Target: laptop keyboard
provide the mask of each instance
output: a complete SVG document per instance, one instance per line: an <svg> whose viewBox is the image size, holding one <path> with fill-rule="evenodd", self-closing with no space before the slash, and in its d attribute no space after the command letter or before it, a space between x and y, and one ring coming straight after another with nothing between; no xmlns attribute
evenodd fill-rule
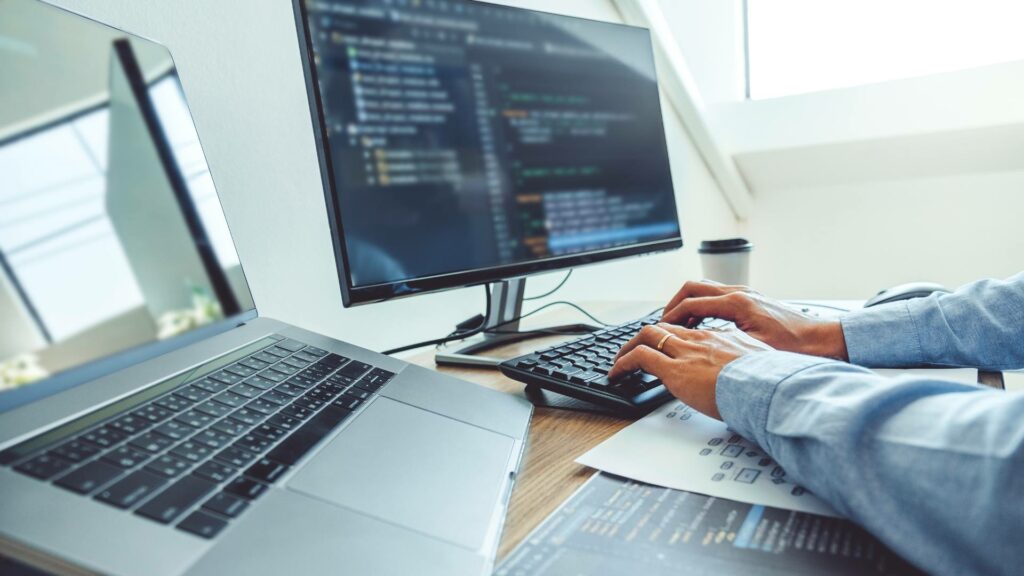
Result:
<svg viewBox="0 0 1024 576"><path fill-rule="evenodd" d="M276 336L228 355L231 363L215 360L196 370L210 373L185 380L175 377L21 443L0 453L0 463L27 475L159 523L170 525L204 538L213 538L306 454L392 378L394 373L286 338Z"/></svg>

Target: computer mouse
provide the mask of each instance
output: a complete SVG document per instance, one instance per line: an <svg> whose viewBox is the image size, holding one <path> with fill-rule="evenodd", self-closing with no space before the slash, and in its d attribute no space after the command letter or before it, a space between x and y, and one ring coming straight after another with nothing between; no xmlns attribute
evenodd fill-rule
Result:
<svg viewBox="0 0 1024 576"><path fill-rule="evenodd" d="M865 303L864 307L866 308L883 304L916 298L925 297L933 293L949 293L952 291L938 284L929 282L915 282L898 285L879 292Z"/></svg>

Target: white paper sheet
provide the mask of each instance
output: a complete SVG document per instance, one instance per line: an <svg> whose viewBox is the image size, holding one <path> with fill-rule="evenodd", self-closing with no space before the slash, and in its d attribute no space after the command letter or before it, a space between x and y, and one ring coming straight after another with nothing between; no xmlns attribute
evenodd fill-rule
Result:
<svg viewBox="0 0 1024 576"><path fill-rule="evenodd" d="M672 401L629 426L578 458L578 463L610 473L647 483L755 504L835 516L835 512L825 503L802 488L788 481L784 470L756 446L733 432L722 422L708 417L677 401ZM881 375L894 376L905 374L936 376L944 379L977 383L977 369L926 370L877 370Z"/></svg>

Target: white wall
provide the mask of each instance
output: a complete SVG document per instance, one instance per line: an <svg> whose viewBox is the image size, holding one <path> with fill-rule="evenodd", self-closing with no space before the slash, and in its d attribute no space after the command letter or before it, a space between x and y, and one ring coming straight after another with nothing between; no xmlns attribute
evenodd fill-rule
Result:
<svg viewBox="0 0 1024 576"><path fill-rule="evenodd" d="M50 0L58 5L167 45L173 55L256 302L263 314L367 346L380 348L444 334L456 323L482 310L483 298L478 287L346 310L342 308L330 240L290 1L206 0ZM573 299L616 298L667 299L680 281L699 276L699 264L692 248L679 252L582 269L558 296ZM702 238L731 236L737 230L735 222L674 114L666 104L666 124L685 236L690 247ZM606 20L620 19L607 0L567 0L557 3L534 0L504 3ZM554 280L534 282L537 292Z"/></svg>

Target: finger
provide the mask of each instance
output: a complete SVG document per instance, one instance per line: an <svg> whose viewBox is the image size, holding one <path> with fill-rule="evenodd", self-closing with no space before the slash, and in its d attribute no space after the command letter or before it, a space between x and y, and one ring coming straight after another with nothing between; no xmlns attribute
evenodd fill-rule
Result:
<svg viewBox="0 0 1024 576"><path fill-rule="evenodd" d="M670 337L663 344L662 341L666 336L672 336L672 333L661 327L654 325L644 326L629 342L627 342L620 350L614 359L617 360L638 346L643 345L657 349L659 344L662 344L661 351L666 354L672 355L670 350L666 350L670 341L674 339Z"/></svg>
<svg viewBox="0 0 1024 576"><path fill-rule="evenodd" d="M608 375L611 380L639 370L642 370L663 380L670 373L673 360L653 348L644 345L640 345L618 359Z"/></svg>
<svg viewBox="0 0 1024 576"><path fill-rule="evenodd" d="M687 281L683 285L672 298L665 307L665 310L670 310L676 307L679 303L688 298L718 296L725 294L728 287L721 284L704 281Z"/></svg>
<svg viewBox="0 0 1024 576"><path fill-rule="evenodd" d="M686 326L694 326L706 318L718 318L733 321L741 314L746 303L744 298L732 293L720 296L686 299L673 308L666 310L662 317L662 322Z"/></svg>

